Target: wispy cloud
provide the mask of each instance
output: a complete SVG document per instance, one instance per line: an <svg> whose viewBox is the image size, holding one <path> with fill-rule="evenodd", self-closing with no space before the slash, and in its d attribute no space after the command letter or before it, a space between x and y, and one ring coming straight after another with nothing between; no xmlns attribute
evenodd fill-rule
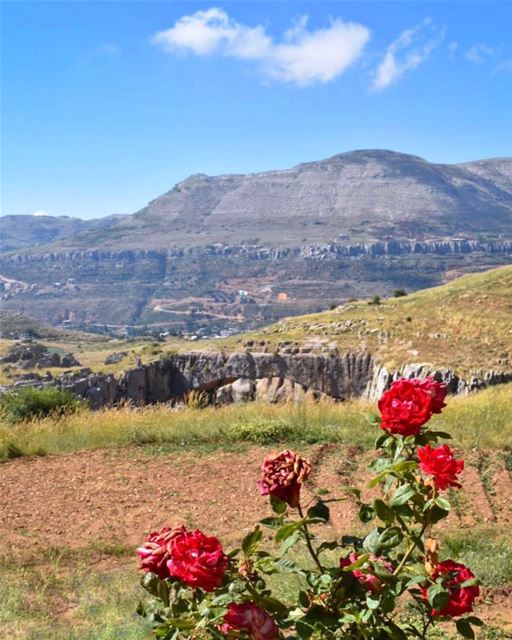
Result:
<svg viewBox="0 0 512 640"><path fill-rule="evenodd" d="M489 58L494 56L498 51L498 49L489 46L483 43L479 43L474 45L473 45L466 51L465 55L466 59L470 61L478 64L482 64L486 62Z"/></svg>
<svg viewBox="0 0 512 640"><path fill-rule="evenodd" d="M250 26L234 21L223 8L213 8L201 10L181 18L170 28L156 33L151 40L169 53L190 53L200 56L217 54L257 62L260 70L266 77L303 86L329 82L338 77L358 59L370 37L370 30L362 25L337 19L332 20L326 28L308 29L308 16L302 16L283 35L279 41L275 41L262 25Z"/></svg>
<svg viewBox="0 0 512 640"><path fill-rule="evenodd" d="M84 54L83 59L84 61L88 62L96 58L103 57L110 57L119 55L121 51L119 47L115 44L110 42L105 42L90 49Z"/></svg>
<svg viewBox="0 0 512 640"><path fill-rule="evenodd" d="M512 73L512 59L508 59L501 62L495 67L494 72L505 72Z"/></svg>
<svg viewBox="0 0 512 640"><path fill-rule="evenodd" d="M435 26L430 19L426 19L411 29L403 31L396 40L389 45L381 61L374 72L372 87L376 91L381 90L400 79L405 73L414 69L426 60L435 48L440 45L445 35L445 28L440 29Z"/></svg>

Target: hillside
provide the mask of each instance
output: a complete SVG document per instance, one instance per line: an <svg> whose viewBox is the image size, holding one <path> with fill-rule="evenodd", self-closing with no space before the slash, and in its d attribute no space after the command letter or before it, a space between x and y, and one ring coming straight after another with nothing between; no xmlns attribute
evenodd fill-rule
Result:
<svg viewBox="0 0 512 640"><path fill-rule="evenodd" d="M110 216L98 219L86 220L66 216L32 215L8 215L0 217L0 253L12 252L47 244L73 236L92 229L105 229L119 222L123 216Z"/></svg>
<svg viewBox="0 0 512 640"><path fill-rule="evenodd" d="M35 225L30 236L28 221L20 220L16 241L26 249L0 255L0 285L4 307L55 324L61 323L86 330L98 326L122 332L128 324L208 336L225 335L259 327L283 317L323 310L352 298L389 295L397 287L410 291L435 286L457 275L491 268L512 262L512 158L500 158L455 165L434 164L414 156L379 149L339 154L325 160L301 164L290 169L243 175L191 176L132 215L87 222L89 229L71 236L67 226L57 233L55 242L45 244L38 225L47 223L41 218L29 217Z"/></svg>
<svg viewBox="0 0 512 640"><path fill-rule="evenodd" d="M409 363L427 363L434 367L449 368L460 374L480 369L512 370L512 265L482 273L461 277L446 285L414 293L403 297L382 299L379 304L372 304L367 301L352 301L326 312L285 319L259 332L251 333L224 342L225 347L246 344L252 340L266 340L271 348L287 342L334 343L342 350L365 348L391 369Z"/></svg>

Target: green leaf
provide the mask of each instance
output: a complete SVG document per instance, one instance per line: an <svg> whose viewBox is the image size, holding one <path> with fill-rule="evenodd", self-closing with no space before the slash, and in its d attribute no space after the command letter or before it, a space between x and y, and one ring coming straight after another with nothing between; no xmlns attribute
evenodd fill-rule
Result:
<svg viewBox="0 0 512 640"><path fill-rule="evenodd" d="M330 511L328 506L321 499L317 503L308 509L307 514L308 518L319 518L324 521L328 522L330 518Z"/></svg>
<svg viewBox="0 0 512 640"><path fill-rule="evenodd" d="M343 567L343 572L351 572L363 566L367 561L369 557L368 553L359 556L357 560L353 563L352 564L345 567Z"/></svg>
<svg viewBox="0 0 512 640"><path fill-rule="evenodd" d="M448 500L444 498L438 496L435 500L435 504L441 509L447 512L451 511L451 506Z"/></svg>
<svg viewBox="0 0 512 640"><path fill-rule="evenodd" d="M403 534L401 530L397 527L390 527L385 529L381 533L378 541L380 549L385 549L385 550L393 548L397 546L402 542L403 538Z"/></svg>
<svg viewBox="0 0 512 640"><path fill-rule="evenodd" d="M381 520L386 523L392 523L395 518L395 514L393 510L381 499L378 498L373 501L373 508L377 516Z"/></svg>
<svg viewBox="0 0 512 640"><path fill-rule="evenodd" d="M256 528L245 536L242 542L242 550L246 556L251 556L255 552L259 545L263 537L262 531L258 525Z"/></svg>
<svg viewBox="0 0 512 640"><path fill-rule="evenodd" d="M164 580L158 582L157 594L160 599L161 599L165 606L169 606L170 602L169 601L169 584Z"/></svg>
<svg viewBox="0 0 512 640"><path fill-rule="evenodd" d="M367 523L371 521L374 517L375 513L373 509L370 505L365 504L361 504L361 505L359 509L359 518L362 522Z"/></svg>
<svg viewBox="0 0 512 640"><path fill-rule="evenodd" d="M390 504L391 507L401 506L408 502L409 499L416 494L414 488L410 484L406 483L398 488L393 495Z"/></svg>
<svg viewBox="0 0 512 640"><path fill-rule="evenodd" d="M152 595L157 596L158 592L158 585L159 581L158 577L154 574L150 572L143 574L141 581L141 585L146 591Z"/></svg>
<svg viewBox="0 0 512 640"><path fill-rule="evenodd" d="M280 515L284 514L287 510L288 506L287 503L272 495L270 495L270 504L272 509L276 514Z"/></svg>
<svg viewBox="0 0 512 640"><path fill-rule="evenodd" d="M393 466L393 470L398 473L403 473L408 471L412 471L413 469L417 468L417 463L413 461L402 460L394 465Z"/></svg>
<svg viewBox="0 0 512 640"><path fill-rule="evenodd" d="M281 516L280 518L276 517L268 517L261 519L259 522L265 526L269 527L270 528L278 528L282 526L283 522L283 518Z"/></svg>
<svg viewBox="0 0 512 640"><path fill-rule="evenodd" d="M441 520L449 515L449 512L443 509L436 504L434 504L429 511L429 521L431 524L435 524Z"/></svg>
<svg viewBox="0 0 512 640"><path fill-rule="evenodd" d="M378 449L383 447L390 436L385 432L384 432L377 437L375 441L375 449Z"/></svg>
<svg viewBox="0 0 512 640"><path fill-rule="evenodd" d="M470 616L465 619L471 624L471 625L481 627L484 625L484 622L479 618L475 616Z"/></svg>
<svg viewBox="0 0 512 640"><path fill-rule="evenodd" d="M459 634L466 638L473 639L475 638L475 634L470 624L467 619L460 619L456 621L456 628Z"/></svg>
<svg viewBox="0 0 512 640"><path fill-rule="evenodd" d="M378 608L380 604L380 597L376 596L372 593L369 593L366 597L366 603L368 607L370 610L374 610Z"/></svg>
<svg viewBox="0 0 512 640"><path fill-rule="evenodd" d="M363 549L369 553L376 555L378 555L380 548L380 533L379 529L373 529L365 538L363 544Z"/></svg>
<svg viewBox="0 0 512 640"><path fill-rule="evenodd" d="M300 537L299 532L295 531L282 542L280 549L280 555L283 556L299 541Z"/></svg>
<svg viewBox="0 0 512 640"><path fill-rule="evenodd" d="M298 620L295 625L297 636L303 640L309 640L314 631L314 627L306 623Z"/></svg>
<svg viewBox="0 0 512 640"><path fill-rule="evenodd" d="M428 589L427 595L428 601L431 606L438 611L440 611L445 608L448 603L449 599L449 593L443 586L439 584L435 584Z"/></svg>
<svg viewBox="0 0 512 640"><path fill-rule="evenodd" d="M464 588L472 586L475 586L480 584L480 580L478 578L474 577L474 578L469 579L460 584L460 588Z"/></svg>
<svg viewBox="0 0 512 640"><path fill-rule="evenodd" d="M445 439L452 439L452 437L449 433L442 431L431 430L427 430L426 433L430 436L435 436L436 438Z"/></svg>

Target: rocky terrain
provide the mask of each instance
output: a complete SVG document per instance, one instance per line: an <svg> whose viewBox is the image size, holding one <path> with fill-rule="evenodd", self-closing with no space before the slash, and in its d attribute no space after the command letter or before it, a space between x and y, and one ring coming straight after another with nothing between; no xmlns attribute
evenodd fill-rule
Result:
<svg viewBox="0 0 512 640"><path fill-rule="evenodd" d="M412 290L433 286L456 274L510 263L512 256L512 158L486 160L457 165L435 165L415 156L376 150L340 154L326 160L302 164L287 170L244 175L191 176L135 214L94 221L88 229L69 234L69 225L48 244L40 244L42 236L27 238L25 221L19 221L21 245L0 257L0 281L4 308L23 311L37 319L84 328L95 326L118 331L129 325L150 325L168 330L210 335L257 327L284 316L320 310L347 299L376 295L388 295L396 288Z"/></svg>

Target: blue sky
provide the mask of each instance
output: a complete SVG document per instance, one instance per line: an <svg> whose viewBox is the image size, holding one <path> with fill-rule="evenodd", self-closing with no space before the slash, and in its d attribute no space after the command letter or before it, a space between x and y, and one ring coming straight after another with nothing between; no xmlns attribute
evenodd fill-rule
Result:
<svg viewBox="0 0 512 640"><path fill-rule="evenodd" d="M512 154L512 2L412 2L276 2L30 1L3 2L2 8L2 214L32 214L36 212L87 217L134 212L191 173L240 173L287 167L353 149L384 148L415 154L437 162L455 162Z"/></svg>

